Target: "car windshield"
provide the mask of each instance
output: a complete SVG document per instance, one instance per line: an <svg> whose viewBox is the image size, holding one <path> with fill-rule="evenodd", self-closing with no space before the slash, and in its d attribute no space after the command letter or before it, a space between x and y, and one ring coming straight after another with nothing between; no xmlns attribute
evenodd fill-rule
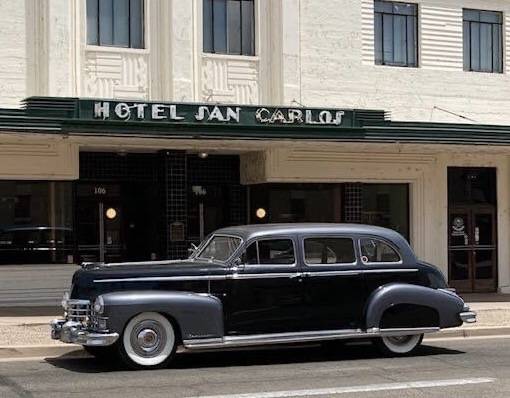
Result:
<svg viewBox="0 0 510 398"><path fill-rule="evenodd" d="M213 260L224 262L228 260L241 243L241 239L237 237L229 236L216 235L211 238L206 244L196 257L204 259Z"/></svg>

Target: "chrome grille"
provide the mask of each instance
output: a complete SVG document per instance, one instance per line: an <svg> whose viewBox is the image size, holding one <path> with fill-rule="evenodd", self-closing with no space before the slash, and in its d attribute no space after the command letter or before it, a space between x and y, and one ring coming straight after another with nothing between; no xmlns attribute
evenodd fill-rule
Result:
<svg viewBox="0 0 510 398"><path fill-rule="evenodd" d="M68 305L67 312L67 320L84 323L86 323L90 320L91 310L91 305L89 300L68 300L67 305Z"/></svg>

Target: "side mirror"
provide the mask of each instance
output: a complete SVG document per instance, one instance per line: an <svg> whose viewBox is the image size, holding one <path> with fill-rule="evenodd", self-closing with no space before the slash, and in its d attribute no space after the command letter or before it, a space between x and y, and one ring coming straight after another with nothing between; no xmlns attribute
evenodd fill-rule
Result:
<svg viewBox="0 0 510 398"><path fill-rule="evenodd" d="M193 255L198 248L198 246L197 246L193 243L191 243L191 247L187 249L188 252L190 256Z"/></svg>

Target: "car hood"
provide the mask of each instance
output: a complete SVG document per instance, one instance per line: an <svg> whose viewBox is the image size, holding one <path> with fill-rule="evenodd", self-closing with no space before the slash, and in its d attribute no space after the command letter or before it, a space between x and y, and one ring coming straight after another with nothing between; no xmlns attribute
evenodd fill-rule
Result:
<svg viewBox="0 0 510 398"><path fill-rule="evenodd" d="M75 275L82 276L86 275L95 279L127 278L131 277L166 276L188 276L218 274L224 274L226 269L226 265L215 262L188 260L178 260L174 261L135 262L105 264L96 263L90 264L85 264L82 269L77 271Z"/></svg>
<svg viewBox="0 0 510 398"><path fill-rule="evenodd" d="M164 277L226 275L228 268L223 264L215 262L189 260L181 260L177 261L134 262L108 264L86 264L73 275L72 283L73 287L71 297L78 298L98 290L97 281L104 280L110 280L114 281L135 278L149 278L154 277L159 278ZM99 285L105 285L103 282Z"/></svg>

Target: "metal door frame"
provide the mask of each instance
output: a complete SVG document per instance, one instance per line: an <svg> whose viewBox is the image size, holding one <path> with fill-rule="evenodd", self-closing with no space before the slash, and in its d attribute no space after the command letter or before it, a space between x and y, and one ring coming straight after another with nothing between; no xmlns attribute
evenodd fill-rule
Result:
<svg viewBox="0 0 510 398"><path fill-rule="evenodd" d="M483 205L474 204L472 205L454 205L449 207L448 212L448 269L449 283L460 292L493 292L497 291L498 281L498 247L497 224L497 210L495 205ZM450 218L452 213L465 213L467 216L467 223L466 228L468 236L468 240L467 245L459 246L451 246ZM474 219L476 214L488 214L492 215L492 228L493 244L489 245L479 246L473 240L476 235ZM494 255L492 268L494 276L490 279L477 279L475 274L476 268L475 264L476 260L475 256L477 251L482 249L493 250ZM454 280L450 278L451 272L451 252L456 250L468 252L468 280Z"/></svg>

